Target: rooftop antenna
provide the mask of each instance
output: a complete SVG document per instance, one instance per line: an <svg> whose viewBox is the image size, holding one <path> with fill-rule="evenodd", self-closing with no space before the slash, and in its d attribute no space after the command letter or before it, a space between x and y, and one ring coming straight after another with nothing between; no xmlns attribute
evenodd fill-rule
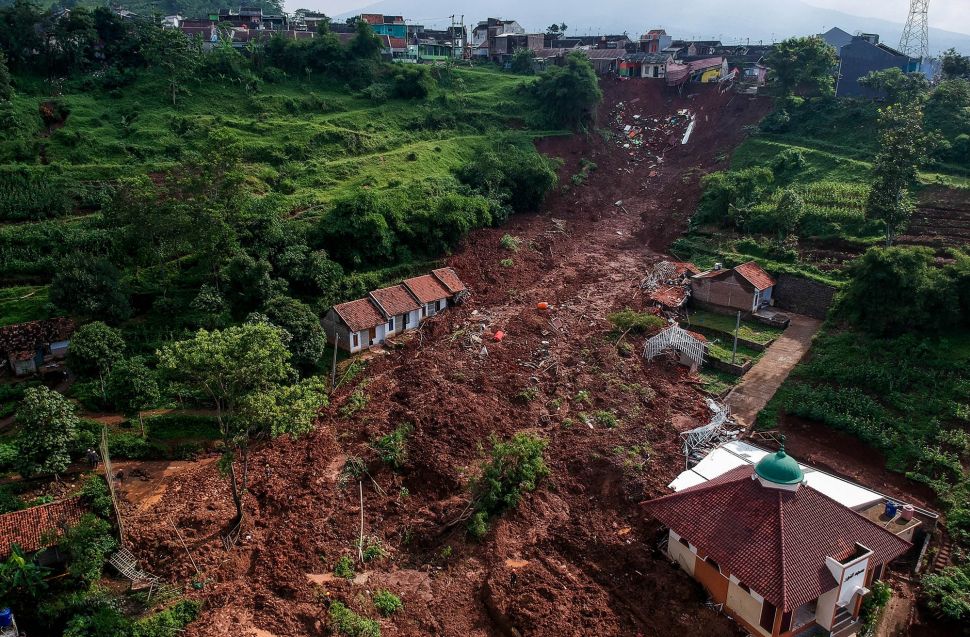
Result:
<svg viewBox="0 0 970 637"><path fill-rule="evenodd" d="M924 59L929 56L929 37L928 12L929 0L910 0L910 6L908 18L900 40L899 50L910 57Z"/></svg>

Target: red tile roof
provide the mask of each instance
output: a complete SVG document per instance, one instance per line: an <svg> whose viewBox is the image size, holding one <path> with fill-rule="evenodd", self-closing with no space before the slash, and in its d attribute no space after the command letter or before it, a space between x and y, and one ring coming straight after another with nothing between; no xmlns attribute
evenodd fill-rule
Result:
<svg viewBox="0 0 970 637"><path fill-rule="evenodd" d="M386 322L386 320L381 314L377 308L370 299L360 299L334 306L334 310L337 314L349 328L352 332L357 332L366 330Z"/></svg>
<svg viewBox="0 0 970 637"><path fill-rule="evenodd" d="M392 287L376 290L370 293L371 296L386 313L388 317L400 315L420 309L420 305L402 284Z"/></svg>
<svg viewBox="0 0 970 637"><path fill-rule="evenodd" d="M696 275L701 273L701 270L694 264L690 262L679 262L673 261L672 264L675 268L675 274L679 276L687 274L690 275Z"/></svg>
<svg viewBox="0 0 970 637"><path fill-rule="evenodd" d="M670 286L662 286L652 291L649 295L650 299L668 308L679 308L684 304L688 296L687 291L683 285L672 285Z"/></svg>
<svg viewBox="0 0 970 637"><path fill-rule="evenodd" d="M733 268L735 271L753 285L760 291L770 288L776 284L775 280L769 275L755 262L752 261Z"/></svg>
<svg viewBox="0 0 970 637"><path fill-rule="evenodd" d="M644 503L648 512L698 548L700 553L717 561L725 575L732 574L777 607L790 611L835 587L836 583L826 565L826 557L843 560L852 554L856 542L874 551L869 564L879 564L892 561L907 551L910 544L861 515L807 486L801 486L795 492L763 487L758 481L752 480L753 466L743 466L705 483Z"/></svg>
<svg viewBox="0 0 970 637"><path fill-rule="evenodd" d="M457 294L466 290L465 286L456 273L452 268L441 268L432 271L432 275L452 294Z"/></svg>
<svg viewBox="0 0 970 637"><path fill-rule="evenodd" d="M7 557L12 551L12 545L16 544L27 553L32 553L56 544L56 539L61 537L65 528L77 524L87 510L79 497L77 497L0 515L0 557Z"/></svg>
<svg viewBox="0 0 970 637"><path fill-rule="evenodd" d="M432 275L425 275L405 280L404 284L417 299L421 303L428 303L442 299L445 299L451 296L448 290Z"/></svg>

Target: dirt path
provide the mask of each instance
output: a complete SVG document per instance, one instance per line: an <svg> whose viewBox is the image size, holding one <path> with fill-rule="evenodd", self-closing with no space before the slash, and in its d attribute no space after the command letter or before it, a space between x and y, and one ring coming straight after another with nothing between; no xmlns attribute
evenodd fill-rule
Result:
<svg viewBox="0 0 970 637"><path fill-rule="evenodd" d="M791 315L791 323L785 331L768 349L760 360L744 377L741 383L734 388L726 399L726 403L739 423L747 427L753 426L757 415L774 395L793 369L809 350L813 339L821 325L821 321L800 315Z"/></svg>

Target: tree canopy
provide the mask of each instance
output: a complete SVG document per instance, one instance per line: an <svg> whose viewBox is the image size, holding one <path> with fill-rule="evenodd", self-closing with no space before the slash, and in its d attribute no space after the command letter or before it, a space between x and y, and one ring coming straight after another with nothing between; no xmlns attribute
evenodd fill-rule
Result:
<svg viewBox="0 0 970 637"><path fill-rule="evenodd" d="M882 92L890 103L909 102L918 102L923 100L929 92L930 84L925 74L919 72L905 73L897 67L892 67L887 69L871 72L859 80L860 85Z"/></svg>
<svg viewBox="0 0 970 637"><path fill-rule="evenodd" d="M825 95L832 94L834 87L834 76L837 59L835 50L818 36L809 37L793 37L776 44L766 58L765 63L769 70L769 81L778 86L781 93L787 95L797 92L814 92Z"/></svg>
<svg viewBox="0 0 970 637"><path fill-rule="evenodd" d="M235 525L242 523L248 478L250 444L256 440L286 435L299 436L311 430L317 409L326 403L325 391L317 378L294 384L296 373L290 363L291 355L286 346L283 330L264 322L251 322L223 330L212 331L200 330L193 338L168 345L158 351L159 367L174 382L193 392L203 395L215 411L225 449L220 466L228 477L236 512Z"/></svg>
<svg viewBox="0 0 970 637"><path fill-rule="evenodd" d="M70 448L77 436L77 429L79 422L74 405L60 394L44 386L28 388L16 414L16 420L19 430L16 442L18 453L17 463L19 472L27 478L35 475L58 474L66 470L70 462Z"/></svg>
<svg viewBox="0 0 970 637"><path fill-rule="evenodd" d="M599 87L598 79L592 65L587 57L578 51L567 55L564 66L552 66L541 74L533 89L534 95L539 101L542 109L547 112L550 120L554 125L573 128L585 125L592 121L596 108L602 100L603 94Z"/></svg>

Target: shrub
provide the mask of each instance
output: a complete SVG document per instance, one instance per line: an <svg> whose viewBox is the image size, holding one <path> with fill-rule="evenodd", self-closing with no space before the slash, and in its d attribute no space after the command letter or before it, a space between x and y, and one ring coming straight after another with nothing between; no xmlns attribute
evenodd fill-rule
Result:
<svg viewBox="0 0 970 637"><path fill-rule="evenodd" d="M181 600L172 606L160 612L135 622L132 628L131 637L177 637L183 633L186 626L197 618L202 605L198 600Z"/></svg>
<svg viewBox="0 0 970 637"><path fill-rule="evenodd" d="M334 568L334 574L338 577L349 579L353 579L356 575L352 559L348 556L341 556L338 560Z"/></svg>
<svg viewBox="0 0 970 637"><path fill-rule="evenodd" d="M471 482L470 486L476 511L468 528L472 535L480 538L487 529L489 517L503 512L518 505L523 493L534 491L542 479L549 475L549 470L544 460L544 452L548 442L532 434L518 433L509 442L501 442L494 437L490 438L492 445L491 460L483 466L480 476Z"/></svg>
<svg viewBox="0 0 970 637"><path fill-rule="evenodd" d="M106 521L92 514L85 514L78 523L68 529L58 546L68 554L68 571L73 578L84 584L89 584L99 580L106 557L118 544L112 535L111 525Z"/></svg>
<svg viewBox="0 0 970 637"><path fill-rule="evenodd" d="M515 264L513 259L510 258L506 258L499 261L500 265L505 268L510 268L514 267Z"/></svg>
<svg viewBox="0 0 970 637"><path fill-rule="evenodd" d="M970 576L965 569L958 567L948 567L941 572L925 576L922 581L925 600L928 607L938 616L957 622L964 622L970 619Z"/></svg>
<svg viewBox="0 0 970 637"><path fill-rule="evenodd" d="M347 637L380 637L381 633L379 623L359 615L340 602L334 600L329 607L329 615L332 626L338 633Z"/></svg>
<svg viewBox="0 0 970 637"><path fill-rule="evenodd" d="M610 428L614 428L618 426L619 422L617 416L612 412L603 410L605 411L597 411L594 415L595 420L601 425Z"/></svg>
<svg viewBox="0 0 970 637"><path fill-rule="evenodd" d="M608 315L608 319L614 326L618 330L623 332L630 331L634 333L642 333L655 331L667 325L667 321L658 316L648 313L642 313L626 308L628 309Z"/></svg>
<svg viewBox="0 0 970 637"><path fill-rule="evenodd" d="M520 246L521 242L519 238L509 234L505 234L500 241L500 246L504 249L513 252L517 252Z"/></svg>
<svg viewBox="0 0 970 637"><path fill-rule="evenodd" d="M410 424L402 424L392 432L374 441L373 446L382 461L394 469L401 469L407 461L408 454L407 445L407 439L413 429Z"/></svg>
<svg viewBox="0 0 970 637"><path fill-rule="evenodd" d="M373 594L373 602L379 613L384 616L387 617L402 609L403 604L400 598L386 589L380 589Z"/></svg>
<svg viewBox="0 0 970 637"><path fill-rule="evenodd" d="M113 505L108 487L101 475L89 475L83 484L79 494L84 498L91 510L97 515L105 519L111 519L113 511Z"/></svg>

